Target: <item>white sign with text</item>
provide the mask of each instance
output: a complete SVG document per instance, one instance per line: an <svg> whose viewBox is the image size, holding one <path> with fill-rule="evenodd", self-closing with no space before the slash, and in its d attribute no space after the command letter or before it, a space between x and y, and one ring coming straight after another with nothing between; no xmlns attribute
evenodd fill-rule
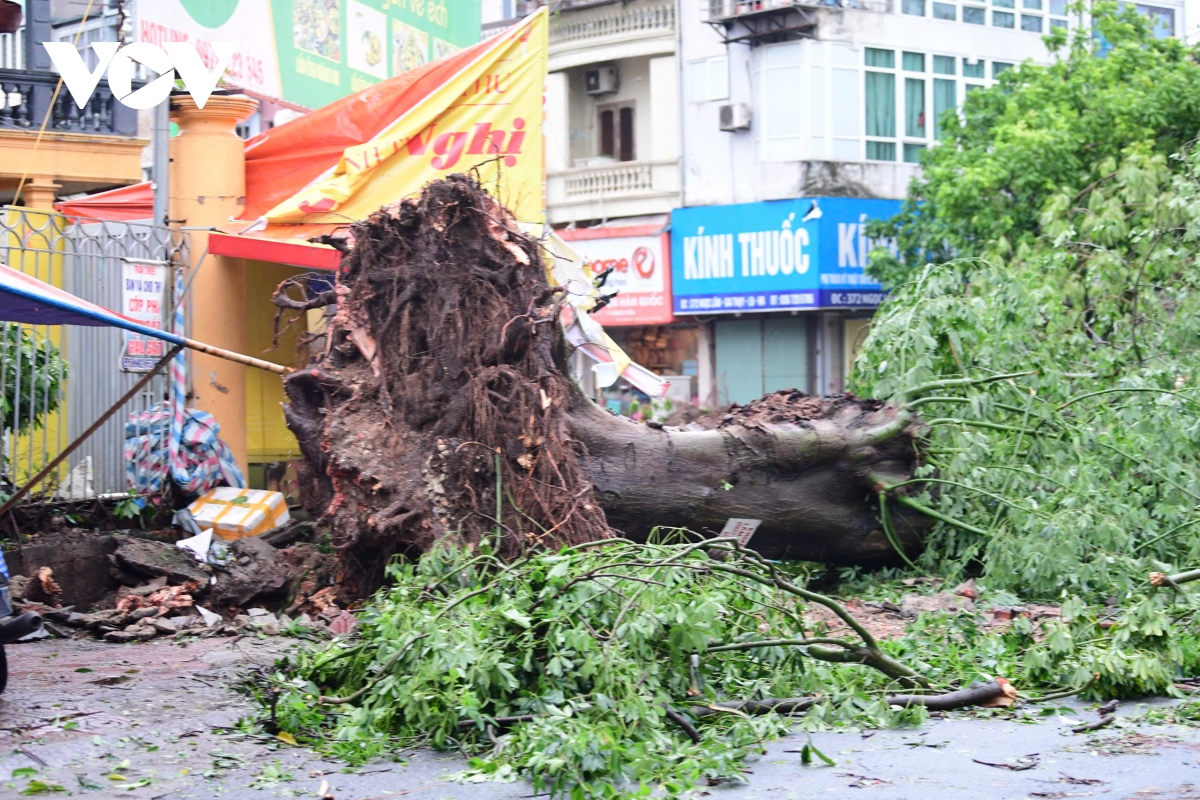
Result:
<svg viewBox="0 0 1200 800"><path fill-rule="evenodd" d="M162 265L126 261L123 265L121 314L148 327L161 330L163 326L165 289L168 269ZM124 372L150 372L165 353L165 343L161 340L125 330L120 369Z"/></svg>

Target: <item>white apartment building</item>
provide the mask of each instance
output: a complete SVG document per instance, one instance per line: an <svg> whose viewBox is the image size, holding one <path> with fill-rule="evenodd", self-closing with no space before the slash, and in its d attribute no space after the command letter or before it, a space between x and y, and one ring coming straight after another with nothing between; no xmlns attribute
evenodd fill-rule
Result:
<svg viewBox="0 0 1200 800"><path fill-rule="evenodd" d="M1087 19L1072 19L1062 0L679 0L683 162L682 207L672 214L673 310L697 322L712 348L696 357L711 366L712 380L700 392L709 404L744 402L770 391L793 387L821 395L841 392L882 290L863 270L869 250L884 243L867 240L865 222L894 214L919 166L921 152L937 144L942 115L961 106L969 93L994 82L1004 71L1022 62L1049 63L1053 57L1041 37L1056 28L1091 24ZM1158 0L1136 7L1155 21L1160 36L1181 35L1185 29L1183 0ZM779 247L778 242L797 243L794 255Z"/></svg>
<svg viewBox="0 0 1200 800"><path fill-rule="evenodd" d="M1048 64L1053 57L1041 37L1056 28L1091 24L1068 14L1068 0L559 0L552 5L549 76L546 89L547 216L599 271L613 269L607 285L621 290L615 302L597 316L635 360L671 378L675 399L709 407L750 400L785 387L823 395L841 392L882 291L863 270L874 243L864 235L867 221L894 215L919 167L921 152L936 145L944 113L961 107L967 95L1025 60ZM1157 0L1135 8L1154 19L1160 36L1185 34L1184 0ZM545 3L538 0L484 0L485 34ZM601 400L624 414L636 409L637 393L619 385L601 393Z"/></svg>
<svg viewBox="0 0 1200 800"><path fill-rule="evenodd" d="M1068 17L1067 0L847 0L829 4L791 0L680 0L681 59L686 73L682 107L684 138L684 205L704 205L825 194L902 199L922 151L938 139L937 121L945 110L960 106L970 90L990 84L1002 71L1026 60L1047 64L1052 57L1041 39L1051 29L1080 23ZM1137 5L1141 12L1156 18L1161 35L1179 35L1185 30L1183 0L1157 0L1156 5ZM732 106L728 122L745 123L738 129L722 130L721 109Z"/></svg>

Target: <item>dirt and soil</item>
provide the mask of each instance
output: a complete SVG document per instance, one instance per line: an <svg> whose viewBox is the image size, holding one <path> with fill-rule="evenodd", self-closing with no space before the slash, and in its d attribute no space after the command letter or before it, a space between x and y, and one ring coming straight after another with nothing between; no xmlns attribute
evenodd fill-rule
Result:
<svg viewBox="0 0 1200 800"><path fill-rule="evenodd" d="M155 534L107 533L72 530L35 536L6 548L13 577L11 590L17 611L31 610L41 613L54 635L90 634L118 643L199 630L212 635L232 634L244 629L253 615L257 626L285 627L295 622L319 632L343 613L337 603L336 566L333 556L307 541L276 548L264 537L251 537L229 543L220 557L203 562L173 543L186 535L165 530ZM274 535L276 542L290 541L290 536Z"/></svg>

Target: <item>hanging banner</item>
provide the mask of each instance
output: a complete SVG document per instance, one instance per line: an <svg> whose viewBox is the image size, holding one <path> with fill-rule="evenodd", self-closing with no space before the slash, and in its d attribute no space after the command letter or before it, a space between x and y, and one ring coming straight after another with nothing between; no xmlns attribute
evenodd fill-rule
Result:
<svg viewBox="0 0 1200 800"><path fill-rule="evenodd" d="M346 220L363 219L381 207L417 193L427 183L454 173L472 173L523 222L541 222L544 204L543 90L547 68L548 13L545 7L498 36L471 61L367 142L345 148L338 164L264 215L269 224L330 223L343 224Z"/></svg>
<svg viewBox="0 0 1200 800"><path fill-rule="evenodd" d="M609 272L600 294L607 295L618 292L605 307L591 316L605 326L658 325L671 323L674 319L671 301L669 235L662 224L645 226L611 227L560 231L559 235L585 260L591 278Z"/></svg>
<svg viewBox="0 0 1200 800"><path fill-rule="evenodd" d="M167 269L164 265L127 261L123 265L122 299L121 314L147 327L159 330L163 330L163 312L167 275ZM165 344L162 340L125 330L120 366L122 372L142 373L152 371L156 364L166 353Z"/></svg>
<svg viewBox="0 0 1200 800"><path fill-rule="evenodd" d="M150 0L135 4L137 40L160 46L167 41L188 41L195 45L202 60L211 69L216 62L212 42L234 42L238 47L225 73L227 83L262 96L313 109L478 42L480 34L481 0Z"/></svg>

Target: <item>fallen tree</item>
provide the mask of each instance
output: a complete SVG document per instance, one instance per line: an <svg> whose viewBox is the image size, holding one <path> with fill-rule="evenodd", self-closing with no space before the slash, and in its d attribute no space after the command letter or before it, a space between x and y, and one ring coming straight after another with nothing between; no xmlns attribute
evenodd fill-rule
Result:
<svg viewBox="0 0 1200 800"><path fill-rule="evenodd" d="M767 557L868 564L896 559L896 549L918 549L925 516L906 506L894 506L890 528L879 523L878 487L905 482L919 462L918 427L905 410L847 396L829 402L785 391L686 430L651 427L612 415L585 398L567 372L569 349L559 321L566 301L562 289L548 285L540 242L520 232L512 217L469 177L460 174L427 186L419 198L383 209L350 228L336 290L297 299L285 283L275 295L281 310L336 305L319 364L288 376L285 414L307 460L305 503L330 526L355 592L377 587L383 566L394 552L416 554L449 537L474 545L486 540L509 557L536 543L577 544L620 534L644 542L658 527L684 527L713 536L731 516L762 519L752 546Z"/></svg>

